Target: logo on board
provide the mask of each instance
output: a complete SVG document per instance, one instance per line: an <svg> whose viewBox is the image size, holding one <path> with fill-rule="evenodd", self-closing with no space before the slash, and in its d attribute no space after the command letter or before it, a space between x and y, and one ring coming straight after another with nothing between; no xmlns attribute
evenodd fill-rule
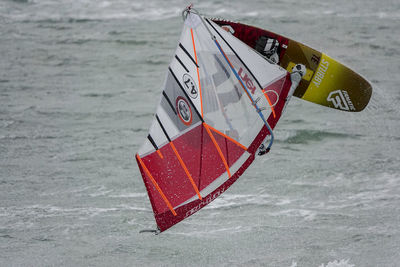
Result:
<svg viewBox="0 0 400 267"><path fill-rule="evenodd" d="M337 91L333 91L328 95L327 100L327 101L332 103L335 108L348 111L351 110L355 110L355 108L349 96L347 91L343 90L335 90Z"/></svg>
<svg viewBox="0 0 400 267"><path fill-rule="evenodd" d="M314 83L316 87L319 87L325 76L325 74L326 74L330 64L327 60L323 58L318 68L316 74L315 72L314 78L312 82Z"/></svg>

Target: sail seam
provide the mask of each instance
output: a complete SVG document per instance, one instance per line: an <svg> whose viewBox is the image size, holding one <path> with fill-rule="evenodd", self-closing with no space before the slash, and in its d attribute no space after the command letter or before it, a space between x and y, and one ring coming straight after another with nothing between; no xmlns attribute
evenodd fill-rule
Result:
<svg viewBox="0 0 400 267"><path fill-rule="evenodd" d="M137 153L136 157L144 171L150 179L156 189L159 193L166 204L167 206L173 214L175 216L177 216L177 214L168 199L163 192L156 181L151 174L142 160L138 154Z"/></svg>
<svg viewBox="0 0 400 267"><path fill-rule="evenodd" d="M221 150L221 149L218 144L213 135L208 127L209 126L205 123L203 123L204 126L209 136L214 144L215 148L216 148L219 155L221 159L222 160L228 174L228 177L231 178L231 175L229 167L227 162Z"/></svg>
<svg viewBox="0 0 400 267"><path fill-rule="evenodd" d="M225 134L221 132L209 125L208 126L209 128L218 134L224 137L234 143L240 147L244 150L247 151L248 148L234 139Z"/></svg>
<svg viewBox="0 0 400 267"><path fill-rule="evenodd" d="M191 30L191 35L193 46L194 53L197 67L197 69L196 67L198 79L199 89L200 98L201 110L201 115L203 118L203 109L202 96L202 92L200 80L200 77L198 63L197 55L196 51L194 38L193 34L193 30L191 27L190 32Z"/></svg>

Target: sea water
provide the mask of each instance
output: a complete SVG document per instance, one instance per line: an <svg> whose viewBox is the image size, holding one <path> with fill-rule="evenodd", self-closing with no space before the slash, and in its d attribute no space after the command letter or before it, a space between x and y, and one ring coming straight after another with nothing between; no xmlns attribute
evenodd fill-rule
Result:
<svg viewBox="0 0 400 267"><path fill-rule="evenodd" d="M181 10L191 3L187 1L91 0L2 0L0 4L0 266L303 266L400 266L400 89L400 2L392 0L282 1L193 1L195 7L203 13L262 27L305 43L324 52L349 66L372 82L374 90L369 106L360 113L340 112L293 98L275 131L276 142L267 156L258 159L230 189L204 209L160 235L140 234L138 230L155 227L152 211L134 155L144 140L159 98L167 67L174 53L182 27Z"/></svg>

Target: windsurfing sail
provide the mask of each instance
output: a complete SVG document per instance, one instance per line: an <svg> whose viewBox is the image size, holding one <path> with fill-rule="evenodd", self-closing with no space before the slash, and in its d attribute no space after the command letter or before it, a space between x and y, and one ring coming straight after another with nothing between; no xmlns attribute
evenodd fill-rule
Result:
<svg viewBox="0 0 400 267"><path fill-rule="evenodd" d="M192 9L188 8L185 13L183 30L173 58L168 68L159 103L146 139L136 155L136 159L151 203L158 229L162 232L198 211L226 191L251 164L260 145L269 136L269 148L272 143L272 130L281 116L291 85L290 74L284 69L267 61L254 50L210 20L200 15Z"/></svg>

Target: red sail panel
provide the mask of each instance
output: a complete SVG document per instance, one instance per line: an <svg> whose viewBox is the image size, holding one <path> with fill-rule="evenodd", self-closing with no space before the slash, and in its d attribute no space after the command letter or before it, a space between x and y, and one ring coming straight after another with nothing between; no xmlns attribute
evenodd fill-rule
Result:
<svg viewBox="0 0 400 267"><path fill-rule="evenodd" d="M233 176L221 185L216 189L203 198L203 200L196 200L180 207L176 209L177 214L175 217L170 211L159 214L155 214L155 218L159 229L162 232L186 218L192 215L198 211L202 208L210 203L214 200L229 188L244 172L250 165L253 161L255 156L252 153L245 162ZM259 139L259 143L261 143L263 139Z"/></svg>
<svg viewBox="0 0 400 267"><path fill-rule="evenodd" d="M149 170L168 200L174 208L176 215L174 215L163 198L146 173L140 168L152 205L154 211L157 224L160 230L164 231L185 218L193 214L209 203L229 188L248 167L254 159L255 154L261 143L269 133L266 127L264 126L248 149L249 157L235 173L221 185L206 196L202 196L202 200L196 199L183 205L188 200L196 196L196 194L176 156L168 144L160 148L164 158L159 157L158 153L154 152L142 158L142 160ZM204 189L219 177L227 171L215 146L210 137L205 132L204 126L201 124L179 137L173 140L175 146L197 185L200 191ZM291 85L289 74L286 77L274 82L268 86L268 90L274 90L279 96L279 100L275 106L276 118L271 114L268 119L269 124L274 128L281 115L287 94ZM237 144L220 134L213 132L213 134L230 167L245 153L245 150Z"/></svg>
<svg viewBox="0 0 400 267"><path fill-rule="evenodd" d="M204 125L199 125L190 131L184 134L173 141L175 146L197 186L201 190L205 188L217 178L223 174L226 170L222 161L210 137L206 134L201 135ZM143 162L154 178L162 191L174 207L179 205L186 201L196 194L185 172L175 154L169 145L165 145L159 149L163 155L163 159L159 157L158 153L154 152L142 158ZM146 173L142 171L148 193L152 196L152 202L155 213L161 213L169 210L167 205L158 191L153 185ZM228 153L232 152L231 159L232 164L246 151L234 144L229 145L230 149L228 151L225 144L233 142L219 135L215 135L218 144L224 153L225 158L228 158Z"/></svg>
<svg viewBox="0 0 400 267"><path fill-rule="evenodd" d="M276 104L274 108L276 113L276 118L272 118L272 116L269 117L268 119L268 122L271 127L274 128L280 117L281 116L283 109L286 103L286 97L287 97L290 87L293 84L291 83L290 74L288 73L285 78L280 79L266 86L265 88L267 90L267 93L270 90L274 91L275 93L268 93L269 96L272 96L271 98L271 101L273 104L275 102L273 96L276 93L279 96L279 101Z"/></svg>

